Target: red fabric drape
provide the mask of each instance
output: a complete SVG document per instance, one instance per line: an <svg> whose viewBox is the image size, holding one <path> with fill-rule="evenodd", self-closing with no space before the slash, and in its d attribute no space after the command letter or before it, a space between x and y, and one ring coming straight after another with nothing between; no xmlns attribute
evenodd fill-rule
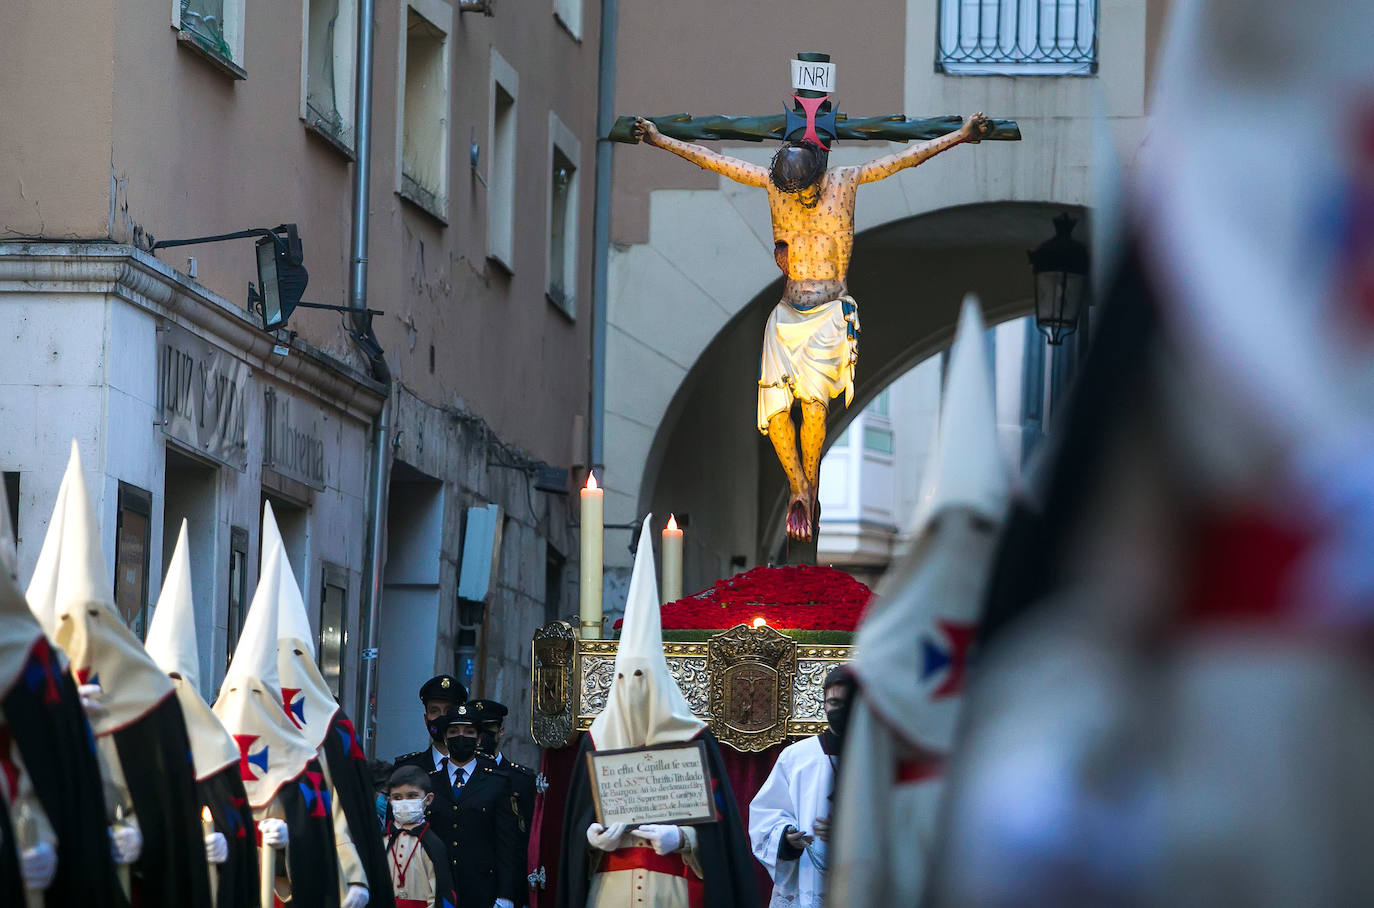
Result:
<svg viewBox="0 0 1374 908"><path fill-rule="evenodd" d="M556 901L557 881L562 849L562 824L569 786L580 743L580 736L567 746L559 749L547 749L542 752L540 770L548 783L547 791L537 797L531 825L528 866L537 870L542 864L546 874L545 887L530 890L530 908L553 906Z"/></svg>
<svg viewBox="0 0 1374 908"><path fill-rule="evenodd" d="M541 771L549 782L548 790L537 799L531 830L529 867L544 866L547 878L544 890L531 890L530 908L547 908L554 904L562 846L561 840L563 816L573 771L586 772L583 767L575 765L580 736L565 748L544 751L541 760ZM743 820L748 825L748 805L766 780L784 745L778 745L760 753L740 753L727 746L721 748L729 782ZM753 865L762 903L766 905L771 893L771 880L763 866L756 861Z"/></svg>
<svg viewBox="0 0 1374 908"><path fill-rule="evenodd" d="M785 744L780 744L759 753L742 753L723 745L721 749L732 791L738 804L741 817L747 827L749 820L749 806L754 796L765 782ZM766 869L756 859L753 864L757 884L759 888L761 904L767 904L771 895L772 881Z"/></svg>

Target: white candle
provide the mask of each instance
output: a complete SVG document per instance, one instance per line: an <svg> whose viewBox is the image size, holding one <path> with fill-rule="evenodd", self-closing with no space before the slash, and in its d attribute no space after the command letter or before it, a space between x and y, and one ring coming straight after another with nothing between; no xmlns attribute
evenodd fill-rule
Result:
<svg viewBox="0 0 1374 908"><path fill-rule="evenodd" d="M260 908L274 908L274 885L276 870L276 855L274 847L263 842L260 849Z"/></svg>
<svg viewBox="0 0 1374 908"><path fill-rule="evenodd" d="M580 581L580 631L582 639L601 639L603 635L602 628L602 584L603 562L603 491L598 487L594 473L589 473L586 487L581 490L581 558Z"/></svg>
<svg viewBox="0 0 1374 908"><path fill-rule="evenodd" d="M208 805L203 805L201 814L203 837L207 838L214 833L213 817ZM209 879L211 891L212 905L217 898L218 869L216 865L207 863L209 874Z"/></svg>
<svg viewBox="0 0 1374 908"><path fill-rule="evenodd" d="M683 532L676 523L675 516L670 514L670 518L662 533L662 585L661 596L664 603L673 602L683 597Z"/></svg>

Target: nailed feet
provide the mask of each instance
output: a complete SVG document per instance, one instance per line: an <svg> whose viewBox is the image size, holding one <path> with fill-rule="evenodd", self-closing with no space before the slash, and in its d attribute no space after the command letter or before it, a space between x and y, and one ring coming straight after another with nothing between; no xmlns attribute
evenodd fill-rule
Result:
<svg viewBox="0 0 1374 908"><path fill-rule="evenodd" d="M793 496L789 504L786 521L786 531L789 538L800 541L807 542L811 541L813 533L812 518L812 496L806 493Z"/></svg>

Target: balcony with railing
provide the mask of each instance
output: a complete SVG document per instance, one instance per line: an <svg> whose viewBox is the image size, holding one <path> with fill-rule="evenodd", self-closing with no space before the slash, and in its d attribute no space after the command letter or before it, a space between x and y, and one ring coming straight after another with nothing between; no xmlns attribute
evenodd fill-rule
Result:
<svg viewBox="0 0 1374 908"><path fill-rule="evenodd" d="M941 0L936 61L936 71L954 74L1051 75L1088 75L1097 72L1097 40L1098 0Z"/></svg>

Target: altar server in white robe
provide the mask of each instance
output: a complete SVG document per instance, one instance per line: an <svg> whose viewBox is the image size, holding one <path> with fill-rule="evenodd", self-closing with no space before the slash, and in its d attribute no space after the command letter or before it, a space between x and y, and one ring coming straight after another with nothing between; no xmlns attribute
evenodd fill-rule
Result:
<svg viewBox="0 0 1374 908"><path fill-rule="evenodd" d="M752 850L775 882L768 908L819 908L823 904L828 830L834 802L835 773L848 712L851 687L847 666L837 666L828 673L822 686L829 729L790 745L781 752L768 778L752 800L749 811L749 830Z"/></svg>

